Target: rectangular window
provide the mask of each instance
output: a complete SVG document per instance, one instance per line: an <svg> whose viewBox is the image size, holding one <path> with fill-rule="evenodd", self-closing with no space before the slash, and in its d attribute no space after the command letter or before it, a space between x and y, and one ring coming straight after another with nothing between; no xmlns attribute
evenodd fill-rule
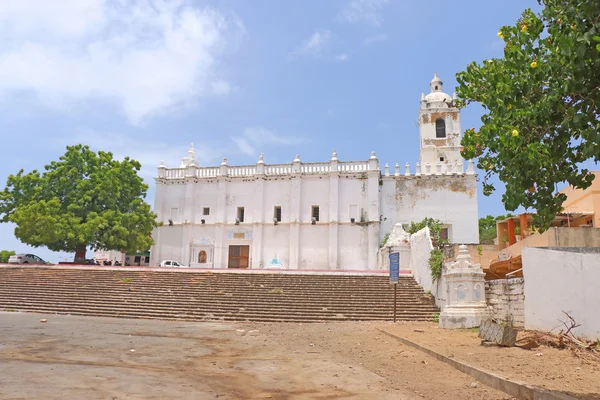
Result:
<svg viewBox="0 0 600 400"><path fill-rule="evenodd" d="M237 210L237 218L239 221L240 222L244 222L244 207L238 207Z"/></svg>
<svg viewBox="0 0 600 400"><path fill-rule="evenodd" d="M443 228L442 227L440 235L442 240L449 240L449 228L447 227Z"/></svg>
<svg viewBox="0 0 600 400"><path fill-rule="evenodd" d="M274 206L274 220L278 221L276 222L281 222L282 220L282 211L281 206Z"/></svg>
<svg viewBox="0 0 600 400"><path fill-rule="evenodd" d="M204 207L203 210L202 215L206 216L210 215L210 208L208 207Z"/></svg>
<svg viewBox="0 0 600 400"><path fill-rule="evenodd" d="M319 217L320 213L319 210L319 206L312 206L312 212L311 216L312 220L319 222Z"/></svg>

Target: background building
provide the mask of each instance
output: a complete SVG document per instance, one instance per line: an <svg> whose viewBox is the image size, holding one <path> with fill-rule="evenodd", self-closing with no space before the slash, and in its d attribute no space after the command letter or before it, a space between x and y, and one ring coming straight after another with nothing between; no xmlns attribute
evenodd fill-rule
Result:
<svg viewBox="0 0 600 400"><path fill-rule="evenodd" d="M162 259L174 259L195 267L233 268L349 269L354 270L375 269L377 265L377 251L383 237L397 223L407 224L431 217L443 221L450 242L478 243L478 219L476 178L472 162L464 172L464 161L460 155L460 111L442 90L442 82L436 75L431 82L431 94L422 96L419 118L421 140L420 161L412 170L408 163L401 168L398 164L391 168L386 164L382 175L379 161L373 151L366 161L340 161L335 150L328 162L303 163L298 155L290 164L266 165L262 153L256 165L229 166L225 157L219 167L199 167L192 146L179 168L168 168L161 162L156 180L155 211L163 224L153 235L156 243L151 252L151 265L157 265Z"/></svg>

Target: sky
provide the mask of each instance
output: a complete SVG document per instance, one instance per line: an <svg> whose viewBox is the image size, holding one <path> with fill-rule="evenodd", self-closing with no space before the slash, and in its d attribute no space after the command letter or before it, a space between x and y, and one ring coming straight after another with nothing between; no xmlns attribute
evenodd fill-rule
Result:
<svg viewBox="0 0 600 400"><path fill-rule="evenodd" d="M163 159L169 167L177 167L193 141L200 166L217 165L224 156L230 165L255 164L262 151L266 163L290 163L298 153L303 161L327 161L335 147L340 160L366 160L374 150L381 164L410 163L412 169L419 157L419 131L417 123L421 92L427 93L435 71L444 82L444 90L451 94L456 84L454 75L471 62L502 56L504 43L496 36L500 26L514 23L526 7L537 9L536 0L481 1L413 0L180 0L3 0L0 9L0 131L3 145L0 180L3 187L9 174L41 168L64 153L66 145L88 144L95 150L112 151L117 158L129 156L143 163L141 174L150 186L147 200L153 205L155 169ZM73 255L53 253L44 248L33 249L15 239L12 224L0 224L0 248L33 253L56 263ZM479 216L504 214L500 189L490 197L483 196L479 187ZM474 104L462 111L462 129L480 126L481 108Z"/></svg>

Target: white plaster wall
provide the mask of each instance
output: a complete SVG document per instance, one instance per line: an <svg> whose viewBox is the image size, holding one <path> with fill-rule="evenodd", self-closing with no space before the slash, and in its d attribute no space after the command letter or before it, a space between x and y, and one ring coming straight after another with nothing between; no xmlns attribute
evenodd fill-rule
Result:
<svg viewBox="0 0 600 400"><path fill-rule="evenodd" d="M310 222L312 217L312 205L319 206L320 221L324 222L328 221L329 209L329 180L328 176L310 176L301 178L301 187L300 210L299 214L301 222Z"/></svg>
<svg viewBox="0 0 600 400"><path fill-rule="evenodd" d="M411 253L411 267L413 275L416 281L422 286L425 291L432 291L433 284L428 262L430 257L430 253L433 247L430 237L430 232L428 227L427 227L411 235L410 239Z"/></svg>
<svg viewBox="0 0 600 400"><path fill-rule="evenodd" d="M157 228L157 233L152 237L158 238L157 243L161 247L158 250L154 245L151 251L151 264L157 265L164 260L175 260L185 264L190 260L183 260L182 257L183 229L184 227L180 225L170 226L165 225Z"/></svg>
<svg viewBox="0 0 600 400"><path fill-rule="evenodd" d="M329 250L328 239L329 225L325 224L321 224L313 225L307 224L300 227L300 236L299 241L300 243L299 256L300 254L299 269L329 269L328 260Z"/></svg>
<svg viewBox="0 0 600 400"><path fill-rule="evenodd" d="M447 175L431 176L393 177L384 178L381 190L381 213L383 217L381 228L380 240L393 229L394 224L401 223L419 222L426 217L437 219L450 227L449 231L450 241L454 243L479 243L477 192L475 175L451 176Z"/></svg>
<svg viewBox="0 0 600 400"><path fill-rule="evenodd" d="M285 268L288 268L290 263L290 256L289 252L290 244L290 229L289 225L279 224L281 225L265 225L263 229L262 252L262 257L263 267L266 267L270 261L275 255L281 259Z"/></svg>
<svg viewBox="0 0 600 400"><path fill-rule="evenodd" d="M158 220L167 223L168 219L172 218L171 210L177 207L177 217L172 219L175 222L183 222L185 199L185 184L175 183L173 184L165 184L163 188L163 201L161 209L155 211L158 215Z"/></svg>
<svg viewBox="0 0 600 400"><path fill-rule="evenodd" d="M339 221L344 222L349 222L351 218L355 218L355 222L360 222L361 214L362 209L364 214L368 214L368 179L359 179L352 177L341 177L339 180Z"/></svg>
<svg viewBox="0 0 600 400"><path fill-rule="evenodd" d="M511 324L516 327L524 327L524 278L513 278L511 279L504 279L485 281L485 288L486 302L491 308L493 318L504 323Z"/></svg>
<svg viewBox="0 0 600 400"><path fill-rule="evenodd" d="M263 222L268 223L272 222L274 217L274 206L281 206L282 210L282 222L290 222L291 192L291 178L287 177L274 180L269 180L265 181L264 192L264 201L262 206L263 212Z"/></svg>
<svg viewBox="0 0 600 400"><path fill-rule="evenodd" d="M195 199L194 204L195 208L193 213L194 217L193 222L200 223L200 219L205 219L206 223L210 224L216 222L217 202L217 194L218 186L216 182L207 183L200 185L194 185L194 195ZM209 207L209 215L206 216L202 215L204 207Z"/></svg>
<svg viewBox="0 0 600 400"><path fill-rule="evenodd" d="M426 227L410 236L410 247L411 267L413 275L418 284L421 285L424 291L429 291L435 298L436 305L442 309L446 303L446 283L443 276L434 283L431 274L429 267L429 260L431 251L433 247L430 236L430 229Z"/></svg>
<svg viewBox="0 0 600 400"><path fill-rule="evenodd" d="M339 225L339 253L338 264L340 269L351 270L365 270L368 262L368 254L369 250L368 245L368 229L366 226L352 225Z"/></svg>
<svg viewBox="0 0 600 400"><path fill-rule="evenodd" d="M260 204L257 204L255 194L255 182L252 178L247 180L233 180L227 183L226 203L225 214L225 222L235 222L237 215L237 211L238 207L244 207L244 223L253 223L254 211L256 207L260 207Z"/></svg>
<svg viewBox="0 0 600 400"><path fill-rule="evenodd" d="M528 247L523 249L522 257L523 265L525 305L525 329L549 330L562 325L558 320L566 320L563 311L571 315L580 326L574 330L575 334L587 337L592 340L600 337L600 321L598 309L600 305L600 253L579 253L571 251L562 251Z"/></svg>

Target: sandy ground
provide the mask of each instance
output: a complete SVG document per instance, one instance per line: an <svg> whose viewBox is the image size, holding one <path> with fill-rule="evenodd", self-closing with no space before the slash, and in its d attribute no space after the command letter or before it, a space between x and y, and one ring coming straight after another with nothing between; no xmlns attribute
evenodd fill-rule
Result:
<svg viewBox="0 0 600 400"><path fill-rule="evenodd" d="M357 323L315 324L192 323L13 313L0 313L0 399L198 399L435 399L509 399L506 395L476 383L469 377L436 360L386 337L376 330L376 324Z"/></svg>
<svg viewBox="0 0 600 400"><path fill-rule="evenodd" d="M389 324L382 328L389 332L408 339L442 354L476 367L484 369L506 378L566 393L581 399L600 399L600 363L586 361L574 356L567 350L560 350L544 346L529 350L521 349L517 347L482 346L477 330L445 330L432 323L408 323L406 324ZM420 329L425 332L415 332L415 329Z"/></svg>

